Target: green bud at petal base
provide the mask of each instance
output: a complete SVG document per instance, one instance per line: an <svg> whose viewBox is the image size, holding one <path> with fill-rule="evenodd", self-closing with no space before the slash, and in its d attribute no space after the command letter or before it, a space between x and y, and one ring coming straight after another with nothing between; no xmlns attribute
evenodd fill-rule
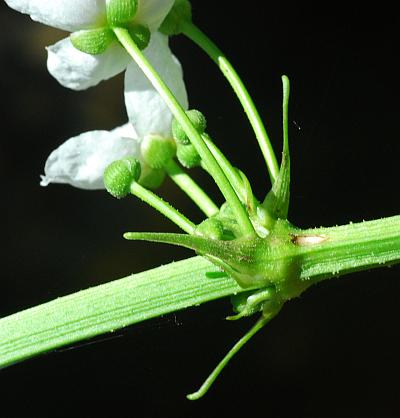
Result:
<svg viewBox="0 0 400 418"><path fill-rule="evenodd" d="M148 27L142 25L136 24L131 24L133 25L129 25L128 29L129 33L133 40L140 50L144 50L148 45L150 41L151 35L151 33Z"/></svg>
<svg viewBox="0 0 400 418"><path fill-rule="evenodd" d="M106 168L103 176L105 187L111 195L119 199L129 195L131 184L139 179L141 172L141 166L139 161L133 157L128 157L121 160L114 161Z"/></svg>
<svg viewBox="0 0 400 418"><path fill-rule="evenodd" d="M213 218L209 218L200 223L196 228L196 234L199 235L204 236L211 239L218 240L222 239L223 238L224 228L222 222L217 219Z"/></svg>
<svg viewBox="0 0 400 418"><path fill-rule="evenodd" d="M173 35L177 35L182 32L181 25L184 22L192 22L192 10L190 2L187 0L175 0L175 3L171 10L161 25L159 30L163 33L169 36Z"/></svg>
<svg viewBox="0 0 400 418"><path fill-rule="evenodd" d="M115 41L115 36L111 30L107 28L98 28L100 29L84 30L75 32L70 35L70 39L73 46L77 49L83 52L88 54L95 55L105 52L107 48L114 39Z"/></svg>
<svg viewBox="0 0 400 418"><path fill-rule="evenodd" d="M167 161L174 157L176 152L176 147L175 142L171 139L163 137L156 135L147 135L144 139L141 145L141 152L144 160L148 166L154 169L159 169L163 168Z"/></svg>
<svg viewBox="0 0 400 418"><path fill-rule="evenodd" d="M206 117L198 110L193 109L186 111L186 114L200 135L204 133L207 125ZM179 123L175 118L172 123L172 129L173 135L177 142L181 143L186 145L190 143L190 141L183 129Z"/></svg>
<svg viewBox="0 0 400 418"><path fill-rule="evenodd" d="M138 182L140 185L148 189L155 190L159 188L162 184L165 178L166 174L165 169L153 169L146 164L142 166L142 172Z"/></svg>
<svg viewBox="0 0 400 418"><path fill-rule="evenodd" d="M201 158L194 146L191 144L185 145L178 143L177 146L177 158L181 165L185 167L186 168L193 168L199 166L201 162Z"/></svg>
<svg viewBox="0 0 400 418"><path fill-rule="evenodd" d="M106 3L107 16L107 20L110 26L122 26L132 20L136 14L137 10L137 0L107 0Z"/></svg>

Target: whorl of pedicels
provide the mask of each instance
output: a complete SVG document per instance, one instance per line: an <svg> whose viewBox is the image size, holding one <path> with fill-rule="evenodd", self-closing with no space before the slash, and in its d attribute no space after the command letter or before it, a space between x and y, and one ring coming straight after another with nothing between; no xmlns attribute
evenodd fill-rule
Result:
<svg viewBox="0 0 400 418"><path fill-rule="evenodd" d="M113 196L120 199L128 195L130 191L131 184L140 178L141 170L140 162L135 157L127 157L113 162L105 169L103 179L106 190Z"/></svg>
<svg viewBox="0 0 400 418"><path fill-rule="evenodd" d="M205 117L200 111L193 109L186 111L186 114L193 125L195 127L199 134L203 134L207 126L207 122ZM175 118L172 123L172 132L174 137L177 142L186 145L190 143L190 141L184 130L177 120Z"/></svg>
<svg viewBox="0 0 400 418"><path fill-rule="evenodd" d="M186 22L192 22L192 8L190 2L187 0L175 0L174 5L169 13L161 25L159 30L163 33L169 36L181 34L182 30L182 24Z"/></svg>

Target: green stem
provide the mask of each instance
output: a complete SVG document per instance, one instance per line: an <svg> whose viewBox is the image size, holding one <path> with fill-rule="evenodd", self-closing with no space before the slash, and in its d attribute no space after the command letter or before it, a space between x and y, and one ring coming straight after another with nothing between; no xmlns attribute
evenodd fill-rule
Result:
<svg viewBox="0 0 400 418"><path fill-rule="evenodd" d="M315 282L328 278L385 265L400 263L400 215L392 217L328 228L322 228L303 230L295 234L293 238L301 258L301 276L303 280L308 280ZM319 244L309 244L310 237L316 237L315 240L321 240Z"/></svg>
<svg viewBox="0 0 400 418"><path fill-rule="evenodd" d="M149 190L145 188L136 182L132 182L130 189L131 193L136 196L161 213L177 225L183 230L189 234L193 233L195 229L195 225L188 219L177 210L158 196Z"/></svg>
<svg viewBox="0 0 400 418"><path fill-rule="evenodd" d="M141 69L153 86L163 99L178 122L182 127L204 162L207 166L211 174L228 203L236 214L238 222L244 235L255 235L254 229L245 210L228 180L196 129L187 116L184 110L178 102L173 94L160 77L132 39L128 31L123 28L113 28L114 32L120 42L127 52Z"/></svg>
<svg viewBox="0 0 400 418"><path fill-rule="evenodd" d="M219 212L219 208L191 177L186 173L182 169L175 161L171 159L166 163L164 167L166 171L173 181L191 198L204 213L208 217L215 215Z"/></svg>
<svg viewBox="0 0 400 418"><path fill-rule="evenodd" d="M190 400L197 400L204 396L208 391L216 379L229 362L253 336L265 326L269 322L274 318L279 311L279 309L271 315L266 316L262 316L248 332L232 347L226 355L215 368L204 382L198 391L186 396Z"/></svg>
<svg viewBox="0 0 400 418"><path fill-rule="evenodd" d="M244 291L234 280L220 273L213 264L201 257L196 257L164 266L66 296L4 318L0 319L0 367L4 367L42 353L105 333L113 331L150 318ZM287 243L276 255L274 250L264 258L272 265L292 260L300 261L300 270L299 275L302 282L311 284L326 278L351 272L400 262L400 215L394 217L336 227L301 230L285 225L276 234L272 243L280 242L285 235Z"/></svg>
<svg viewBox="0 0 400 418"><path fill-rule="evenodd" d="M173 263L69 295L0 319L0 368L30 358L39 354L105 333L110 332L155 317L243 291L233 279L216 272L216 267L208 261L200 257L196 257Z"/></svg>
<svg viewBox="0 0 400 418"><path fill-rule="evenodd" d="M273 148L261 118L251 97L239 76L229 61L215 44L196 26L190 22L182 23L183 33L207 53L214 62L218 65L222 72L229 82L240 101L253 128L268 169L272 184L275 182L279 172L279 168Z"/></svg>
<svg viewBox="0 0 400 418"><path fill-rule="evenodd" d="M229 181L232 185L239 198L244 202L243 189L243 183L239 173L231 164L225 156L213 142L208 139L204 139L207 145L214 157L217 161L221 168L224 172Z"/></svg>

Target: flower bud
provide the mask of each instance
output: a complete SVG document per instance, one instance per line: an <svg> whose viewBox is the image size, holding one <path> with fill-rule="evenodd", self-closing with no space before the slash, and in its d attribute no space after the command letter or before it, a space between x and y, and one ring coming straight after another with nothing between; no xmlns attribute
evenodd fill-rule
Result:
<svg viewBox="0 0 400 418"><path fill-rule="evenodd" d="M143 159L149 167L155 169L159 169L163 168L167 161L174 157L176 152L176 147L175 142L171 139L159 136L160 135L147 135L144 139L141 145L141 151Z"/></svg>
<svg viewBox="0 0 400 418"><path fill-rule="evenodd" d="M192 11L190 2L187 0L175 0L174 5L165 19L161 25L159 29L161 32L168 36L181 34L182 30L182 23L188 22L192 22Z"/></svg>
<svg viewBox="0 0 400 418"><path fill-rule="evenodd" d="M75 32L70 35L70 39L73 46L77 49L83 52L88 54L95 55L105 52L107 48L114 39L115 41L115 36L111 30L107 28L99 28L97 29L83 30Z"/></svg>
<svg viewBox="0 0 400 418"><path fill-rule="evenodd" d="M137 10L138 2L137 0L107 0L106 5L107 21L110 26L123 26L132 20L136 14Z"/></svg>
<svg viewBox="0 0 400 418"><path fill-rule="evenodd" d="M135 24L131 24L133 25L129 25L128 29L129 33L133 40L140 50L141 50L145 49L148 45L150 41L151 35L149 28L143 25Z"/></svg>
<svg viewBox="0 0 400 418"><path fill-rule="evenodd" d="M193 109L186 111L186 114L196 129L200 133L198 134L203 134L206 128L207 124L205 116L198 110ZM177 142L181 143L186 145L190 143L190 141L183 129L179 123L175 118L172 123L172 129L173 135Z"/></svg>
<svg viewBox="0 0 400 418"><path fill-rule="evenodd" d="M201 158L194 146L191 144L185 145L178 143L177 146L177 158L181 165L188 169L193 168L199 166L201 162Z"/></svg>
<svg viewBox="0 0 400 418"><path fill-rule="evenodd" d="M211 239L218 240L222 239L223 237L224 230L222 222L215 218L208 218L199 224L196 228L196 234L204 236Z"/></svg>
<svg viewBox="0 0 400 418"><path fill-rule="evenodd" d="M145 188L154 190L159 188L163 182L165 178L166 174L164 169L153 169L147 165L142 165L142 172L140 177L138 183Z"/></svg>
<svg viewBox="0 0 400 418"><path fill-rule="evenodd" d="M138 180L141 174L141 166L139 161L133 157L127 157L123 159L115 161L112 163L105 169L103 178L106 189L111 195L119 199L128 195L130 191L130 187L132 183Z"/></svg>

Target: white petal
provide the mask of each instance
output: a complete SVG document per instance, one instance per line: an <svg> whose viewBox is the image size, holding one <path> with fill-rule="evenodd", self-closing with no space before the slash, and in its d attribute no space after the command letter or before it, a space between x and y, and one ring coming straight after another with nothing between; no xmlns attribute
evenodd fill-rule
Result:
<svg viewBox="0 0 400 418"><path fill-rule="evenodd" d="M132 62L128 66L125 76L125 100L128 116L138 135L143 138L146 134L156 134L166 136L171 136L171 127L172 115L163 100L136 64ZM188 104L186 91L183 79L182 69L179 62L172 54L168 46L168 38L160 33L154 33L150 44L144 52L147 57L161 77L169 87L183 107L187 110Z"/></svg>
<svg viewBox="0 0 400 418"><path fill-rule="evenodd" d="M47 48L48 54L47 66L50 73L63 86L76 90L82 90L97 85L100 81L108 79L123 71L126 67L129 61L129 57L120 45L116 42L112 43L103 54L96 55L92 55L81 52L73 46L69 38L66 38Z"/></svg>
<svg viewBox="0 0 400 418"><path fill-rule="evenodd" d="M69 31L73 31L82 29L86 29L98 26L106 21L106 13L105 0L5 0L10 7L20 12L30 15L33 20L61 29Z"/></svg>
<svg viewBox="0 0 400 418"><path fill-rule="evenodd" d="M174 0L139 0L137 13L134 19L135 22L146 25L149 27L152 32L157 30L167 15L174 4Z"/></svg>
<svg viewBox="0 0 400 418"><path fill-rule="evenodd" d="M136 139L139 141L136 131L131 123L126 123L126 124L116 128L111 131L110 132L115 135L124 138L129 138Z"/></svg>
<svg viewBox="0 0 400 418"><path fill-rule="evenodd" d="M87 189L104 189L103 176L104 170L111 162L129 155L139 156L139 140L131 138L124 138L115 134L117 133L126 130L125 126L112 131L90 131L69 139L59 147L52 152L48 158L45 165L45 174L42 178L41 185L46 186L50 183L66 183L78 188Z"/></svg>

